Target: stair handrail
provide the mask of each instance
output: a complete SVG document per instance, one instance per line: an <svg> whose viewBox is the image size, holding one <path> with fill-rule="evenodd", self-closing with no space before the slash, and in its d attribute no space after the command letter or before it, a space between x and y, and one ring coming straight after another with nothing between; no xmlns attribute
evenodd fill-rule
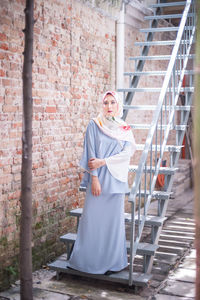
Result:
<svg viewBox="0 0 200 300"><path fill-rule="evenodd" d="M182 89L182 83L192 43L194 38L195 28L195 19L194 0L187 0L178 31L176 41L172 53L159 97L157 108L154 113L152 122L148 134L144 148L138 167L134 181L130 191L129 200L132 204L131 219L131 229L130 252L129 282L131 286L133 282L133 263L139 241L141 237L148 209L152 198L152 194L154 190L160 166L170 130L173 126L174 120L174 108L178 101L179 95ZM157 151L158 147L157 142L157 133L159 122L161 122L160 126L163 126L162 122L163 108L164 103L166 108L166 96L169 91L172 97L170 101L171 111L169 111L168 123L165 129L162 146L160 142L160 150L159 159L157 159ZM147 160L149 153L150 155L150 167L151 169L149 194L147 195L146 185L145 181L145 198L147 196L147 198L144 209L144 216L140 220L140 208L141 188L142 174L146 172ZM152 146L154 137L156 140L156 148L155 171L152 180L151 176L153 172L152 163ZM136 198L139 192L138 223L138 233L135 239L135 224ZM179 53L184 56L183 66L180 62L180 71L176 70L176 65ZM190 8L193 13L193 17L191 17L191 21L188 19ZM189 35L189 43L186 42L186 35ZM175 87L176 76L177 75L178 86ZM192 92L192 88L187 90Z"/></svg>

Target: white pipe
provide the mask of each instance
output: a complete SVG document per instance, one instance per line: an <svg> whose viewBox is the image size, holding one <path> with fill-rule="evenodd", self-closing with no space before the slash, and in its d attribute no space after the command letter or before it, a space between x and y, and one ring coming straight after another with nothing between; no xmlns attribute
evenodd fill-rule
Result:
<svg viewBox="0 0 200 300"><path fill-rule="evenodd" d="M117 78L116 83L117 81L117 89L125 87L124 86L124 57L125 39L125 34L124 7L124 2L122 2L122 8L120 12L118 21L117 22L117 52L116 59L117 57L116 65L117 73L116 71Z"/></svg>

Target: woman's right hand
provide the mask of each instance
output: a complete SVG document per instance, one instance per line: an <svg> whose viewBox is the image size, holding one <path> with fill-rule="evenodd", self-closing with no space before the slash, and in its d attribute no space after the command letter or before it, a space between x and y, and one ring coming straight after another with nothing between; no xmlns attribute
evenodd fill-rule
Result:
<svg viewBox="0 0 200 300"><path fill-rule="evenodd" d="M92 158L90 158L88 162L88 166L90 169L92 171L101 167L105 165L106 164L104 159Z"/></svg>
<svg viewBox="0 0 200 300"><path fill-rule="evenodd" d="M99 180L97 176L92 176L92 181L91 190L93 195L95 196L99 196L101 193L101 186Z"/></svg>

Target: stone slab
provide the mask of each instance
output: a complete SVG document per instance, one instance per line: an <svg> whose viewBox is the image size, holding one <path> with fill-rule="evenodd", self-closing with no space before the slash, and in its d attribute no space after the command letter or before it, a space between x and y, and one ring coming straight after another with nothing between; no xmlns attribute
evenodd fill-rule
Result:
<svg viewBox="0 0 200 300"><path fill-rule="evenodd" d="M184 260L185 261L178 266L181 268L191 269L195 270L196 268L196 259L194 258L186 258L188 259Z"/></svg>
<svg viewBox="0 0 200 300"><path fill-rule="evenodd" d="M188 300L188 298L176 296L165 295L163 294L159 294L155 296L154 296L153 300Z"/></svg>
<svg viewBox="0 0 200 300"><path fill-rule="evenodd" d="M192 249L189 255L186 256L187 260L189 258L191 258L195 259L196 257L196 249Z"/></svg>
<svg viewBox="0 0 200 300"><path fill-rule="evenodd" d="M118 285L110 283L102 282L93 279L81 278L81 280L74 276L64 274L62 278L58 282L54 277L50 280L44 280L39 284L39 288L44 290L48 290L54 292L71 295L85 299L100 300L98 299L119 300L127 300L131 299L138 300L144 300L141 296L135 294L135 290L132 288L118 284Z"/></svg>
<svg viewBox="0 0 200 300"><path fill-rule="evenodd" d="M181 194L177 196L176 201L171 201L173 202L172 204L177 208L182 208L189 203L194 199L194 193L192 189L188 189L188 190Z"/></svg>
<svg viewBox="0 0 200 300"><path fill-rule="evenodd" d="M170 280L175 280L187 282L191 282L195 283L196 275L196 270L193 270L184 268L180 268L176 270L173 274L173 275L170 276Z"/></svg>
<svg viewBox="0 0 200 300"><path fill-rule="evenodd" d="M34 300L42 300L46 299L51 300L70 300L71 296L69 295L63 294L61 293L48 291L36 288L33 288L33 294ZM1 298L1 297L5 297L6 299L13 300L20 300L20 288L18 287L14 287L9 290L0 294L0 300ZM85 299L87 299L86 297Z"/></svg>
<svg viewBox="0 0 200 300"><path fill-rule="evenodd" d="M137 300L143 300L144 298L140 296L135 294L134 288L125 287L120 285L114 285L105 283L101 283L94 280L90 280L84 279L80 280L72 276L64 275L60 281L56 281L55 276L53 278L49 278L47 271L47 279L43 278L43 280L33 283L33 296L34 300L67 300L74 299L97 300L103 299L110 300L128 300L132 299ZM0 293L0 298L3 297L10 300L20 300L20 289L19 285L17 285L4 292ZM45 275L44 271L42 277Z"/></svg>
<svg viewBox="0 0 200 300"><path fill-rule="evenodd" d="M162 293L165 294L172 296L177 296L186 297L187 299L194 298L195 296L195 286L193 283L178 281L169 280L167 281L167 285L162 291Z"/></svg>

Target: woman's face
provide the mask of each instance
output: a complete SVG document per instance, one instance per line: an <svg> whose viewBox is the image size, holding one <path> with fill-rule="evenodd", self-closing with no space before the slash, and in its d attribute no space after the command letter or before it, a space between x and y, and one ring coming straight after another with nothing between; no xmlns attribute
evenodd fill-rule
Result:
<svg viewBox="0 0 200 300"><path fill-rule="evenodd" d="M104 116L116 117L115 116L117 115L118 109L118 104L115 99L111 94L108 94L105 98L103 102L103 112Z"/></svg>

